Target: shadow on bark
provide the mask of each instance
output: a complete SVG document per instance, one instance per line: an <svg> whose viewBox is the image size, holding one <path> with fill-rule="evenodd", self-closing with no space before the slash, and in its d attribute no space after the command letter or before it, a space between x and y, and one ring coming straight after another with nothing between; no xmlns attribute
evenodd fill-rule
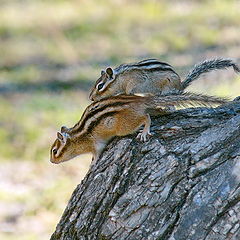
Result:
<svg viewBox="0 0 240 240"><path fill-rule="evenodd" d="M77 186L53 235L50 240L69 239L136 240L166 240L199 240L203 239L210 240L240 239L240 104L240 100L214 109L200 108L180 110L166 116L157 117L153 120L151 130L153 135L147 143L142 143L135 139L136 134L122 138L115 138L107 147L95 166L91 168L81 184Z"/></svg>

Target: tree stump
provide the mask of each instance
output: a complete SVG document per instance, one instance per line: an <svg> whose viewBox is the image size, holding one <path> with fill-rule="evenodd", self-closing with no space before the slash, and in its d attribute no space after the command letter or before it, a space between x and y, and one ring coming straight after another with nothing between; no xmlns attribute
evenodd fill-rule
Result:
<svg viewBox="0 0 240 240"><path fill-rule="evenodd" d="M168 115L153 118L151 129L153 135L147 142L143 143L136 139L136 134L120 138L115 138L108 145L95 165L91 167L84 179L76 188L50 240L93 240L97 239L106 240L200 240L204 239L211 240L240 239L240 101L237 99L231 103L217 108L192 108L176 111Z"/></svg>

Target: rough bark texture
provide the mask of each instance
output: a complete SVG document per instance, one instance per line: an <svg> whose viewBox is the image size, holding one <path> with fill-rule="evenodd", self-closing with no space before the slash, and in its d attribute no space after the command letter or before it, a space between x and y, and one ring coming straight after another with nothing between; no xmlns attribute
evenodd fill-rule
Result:
<svg viewBox="0 0 240 240"><path fill-rule="evenodd" d="M240 102L236 100L232 103L215 109L201 108L180 110L166 116L157 117L153 120L151 130L153 134L147 143L142 143L135 139L136 135L119 138L115 138L107 147L95 166L92 166L82 183L76 188L55 231L50 240L61 239L68 240L72 239L91 240L99 239L110 240L136 240L140 239L149 240L159 239L180 240L198 240L202 239L211 240L240 239Z"/></svg>

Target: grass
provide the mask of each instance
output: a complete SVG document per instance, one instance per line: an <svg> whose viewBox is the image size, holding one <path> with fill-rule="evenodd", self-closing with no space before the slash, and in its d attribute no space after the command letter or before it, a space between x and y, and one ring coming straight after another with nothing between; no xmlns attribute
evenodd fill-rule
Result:
<svg viewBox="0 0 240 240"><path fill-rule="evenodd" d="M0 180L0 239L19 239L23 240L48 239L55 227L73 190L87 172L91 157L87 155L61 165L49 164L49 149L61 125L73 126L79 119L84 109L89 103L87 98L89 88L98 77L100 70L110 65L115 66L124 62L129 62L148 57L155 57L172 64L183 77L191 66L204 58L219 56L240 58L239 25L240 17L239 12L240 2L232 0L176 1L140 1L74 0L70 1L62 0L32 0L20 1L13 0L9 1L1 1L0 8L0 122L0 169L1 173ZM240 87L240 79L229 70L209 74L192 85L190 90L212 94L238 96Z"/></svg>
<svg viewBox="0 0 240 240"><path fill-rule="evenodd" d="M196 46L215 46L221 43L221 32L227 30L231 25L237 33L240 19L238 11L239 1L204 1L200 3L193 1L170 2L166 1L152 1L130 2L126 5L125 1L98 1L90 0L88 1L29 1L23 6L19 3L12 1L3 5L0 14L2 42L1 47L6 58L0 60L3 64L20 63L24 60L35 57L46 59L52 62L69 63L79 61L83 63L87 60L108 60L110 56L114 58L121 59L136 55L136 49L138 55L142 53L155 56L169 51L180 52ZM157 41L160 47L157 51L152 45L152 41ZM151 36L147 42L146 36ZM236 37L235 42L239 42Z"/></svg>

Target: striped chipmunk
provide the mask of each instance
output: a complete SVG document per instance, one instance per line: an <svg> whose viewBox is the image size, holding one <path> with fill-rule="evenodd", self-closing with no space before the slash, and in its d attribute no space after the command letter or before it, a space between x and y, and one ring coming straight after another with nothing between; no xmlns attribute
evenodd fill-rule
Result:
<svg viewBox="0 0 240 240"><path fill-rule="evenodd" d="M135 63L123 64L114 69L108 67L105 71L101 71L101 75L95 84L91 91L89 98L93 101L99 100L103 98L120 94L135 94L137 93L166 95L173 94L181 94L192 82L200 77L204 73L219 69L223 69L231 67L237 72L240 73L240 68L233 60L229 59L217 58L219 59L212 59L206 60L194 66L192 70L187 75L185 79L181 81L180 77L175 71L172 66L167 63L158 61L157 59L148 59Z"/></svg>
<svg viewBox="0 0 240 240"><path fill-rule="evenodd" d="M166 113L165 107L169 105L177 106L196 105L210 106L213 105L226 103L227 99L198 94L188 93L182 93L184 94L166 96L156 95L152 96L122 95L114 96L97 101L88 106L82 116L79 122L72 127L73 128L62 127L60 132L57 132L57 137L51 148L50 155L50 161L57 164L71 159L83 153L92 153L94 161L92 164L96 161L106 144L115 136L124 136L134 133L142 126L144 126L143 130L136 136L142 141L146 141L149 135L151 135L150 130L151 120L149 114L158 111L160 115Z"/></svg>

